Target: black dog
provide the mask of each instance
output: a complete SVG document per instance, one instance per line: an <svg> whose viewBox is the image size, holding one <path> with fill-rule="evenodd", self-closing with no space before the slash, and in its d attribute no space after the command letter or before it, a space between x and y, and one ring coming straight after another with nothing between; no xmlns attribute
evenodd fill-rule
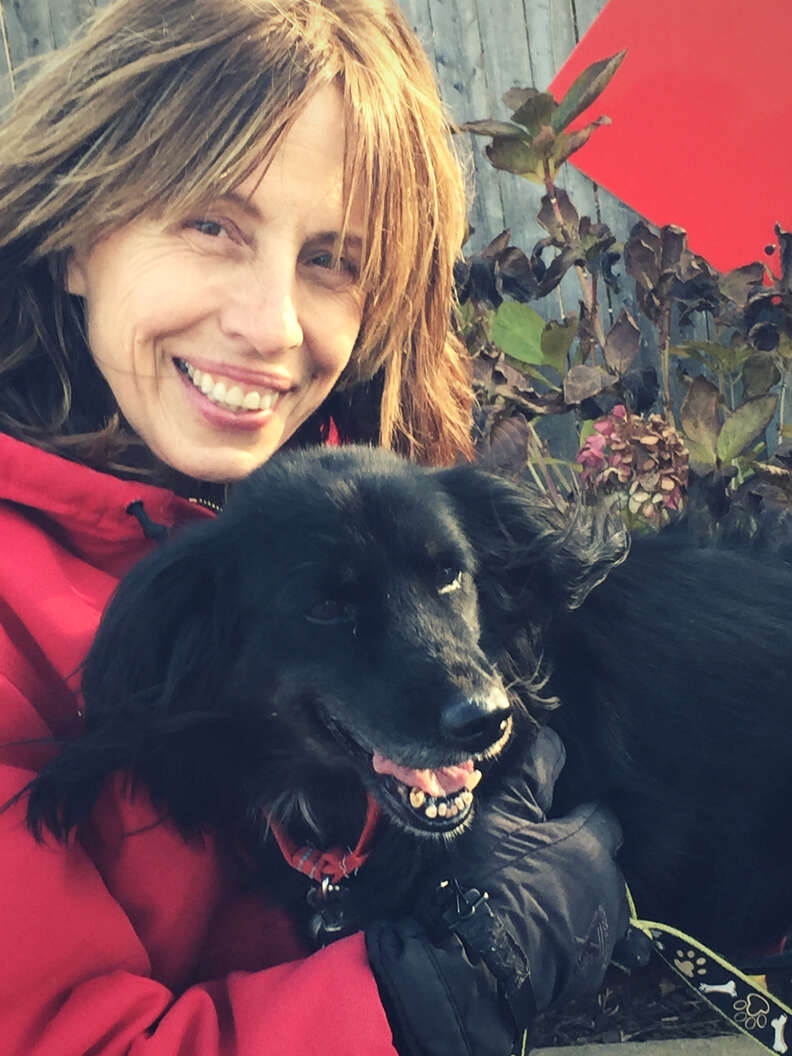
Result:
<svg viewBox="0 0 792 1056"><path fill-rule="evenodd" d="M409 904L427 871L445 868L475 817L476 801L515 770L538 722L550 721L561 730L569 755L558 789L558 810L594 797L610 801L624 826L623 865L643 916L675 924L728 954L763 946L785 934L792 922L788 879L792 858L787 828L792 727L788 717L792 568L780 560L694 546L679 534L635 541L627 561L624 531L581 509L564 514L536 490L466 467L425 471L383 452L350 448L280 456L239 484L221 518L183 531L123 580L107 612L83 672L88 732L56 758L30 787L29 823L62 836L88 815L109 772L131 769L187 835L212 827L251 849L293 910L304 903L309 881L286 866L268 831L273 821L299 843L355 845L372 796L383 815L367 863L347 885L339 934Z"/></svg>

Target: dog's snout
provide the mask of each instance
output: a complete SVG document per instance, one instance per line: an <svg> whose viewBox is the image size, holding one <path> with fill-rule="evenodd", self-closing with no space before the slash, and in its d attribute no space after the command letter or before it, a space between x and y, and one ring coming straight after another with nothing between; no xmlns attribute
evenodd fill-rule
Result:
<svg viewBox="0 0 792 1056"><path fill-rule="evenodd" d="M440 717L441 731L459 746L472 752L483 751L495 743L505 732L511 709L505 693L492 693L485 697L460 697L445 706Z"/></svg>

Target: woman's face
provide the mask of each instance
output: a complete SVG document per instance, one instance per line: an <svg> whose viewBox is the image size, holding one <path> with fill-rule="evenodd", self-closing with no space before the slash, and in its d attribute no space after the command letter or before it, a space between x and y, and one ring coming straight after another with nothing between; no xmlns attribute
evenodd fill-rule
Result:
<svg viewBox="0 0 792 1056"><path fill-rule="evenodd" d="M89 342L94 359L109 384L126 419L159 459L181 472L202 480L233 482L269 458L323 402L349 360L361 323L363 297L357 281L363 230L362 204L355 202L341 261L334 267L332 250L343 220L344 121L339 89L329 86L316 94L299 116L266 171L257 171L233 193L176 222L147 218L132 222L71 257L68 270L68 291L84 298Z"/></svg>

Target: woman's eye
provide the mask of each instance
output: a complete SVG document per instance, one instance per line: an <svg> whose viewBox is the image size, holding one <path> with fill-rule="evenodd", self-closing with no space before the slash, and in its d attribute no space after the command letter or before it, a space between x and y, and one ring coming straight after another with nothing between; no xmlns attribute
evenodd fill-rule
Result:
<svg viewBox="0 0 792 1056"><path fill-rule="evenodd" d="M338 257L329 250L320 250L318 251L304 253L301 259L302 264L311 268L315 268L320 274L321 281L334 287L350 285L356 281L359 273L358 265L350 258L343 256Z"/></svg>
<svg viewBox="0 0 792 1056"><path fill-rule="evenodd" d="M438 593L443 594L451 593L460 589L462 585L464 572L456 568L449 567L441 570L438 577Z"/></svg>
<svg viewBox="0 0 792 1056"><path fill-rule="evenodd" d="M202 234L212 237L219 237L223 235L228 235L226 228L223 224L217 221L203 218L188 221L186 226L197 231Z"/></svg>

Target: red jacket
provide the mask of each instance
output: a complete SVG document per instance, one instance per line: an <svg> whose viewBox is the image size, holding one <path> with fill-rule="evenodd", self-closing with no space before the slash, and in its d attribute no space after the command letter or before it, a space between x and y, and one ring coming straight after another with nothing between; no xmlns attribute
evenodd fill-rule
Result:
<svg viewBox="0 0 792 1056"><path fill-rule="evenodd" d="M313 955L301 946L287 918L265 898L239 894L233 868L215 850L211 840L188 845L168 823L159 821L145 797L130 798L119 778L106 789L86 830L65 848L51 840L39 846L24 827L24 802L0 815L0 1050L4 1056L275 1056L395 1056L390 1031L367 960L362 935L353 935ZM206 515L204 510L163 490L99 473L0 435L0 746L0 804L25 785L53 749L45 745L8 743L79 734L81 721L76 704L77 670L96 629L103 607L120 576L151 548L137 520L125 511L132 500L142 499L150 519L169 526Z"/></svg>

